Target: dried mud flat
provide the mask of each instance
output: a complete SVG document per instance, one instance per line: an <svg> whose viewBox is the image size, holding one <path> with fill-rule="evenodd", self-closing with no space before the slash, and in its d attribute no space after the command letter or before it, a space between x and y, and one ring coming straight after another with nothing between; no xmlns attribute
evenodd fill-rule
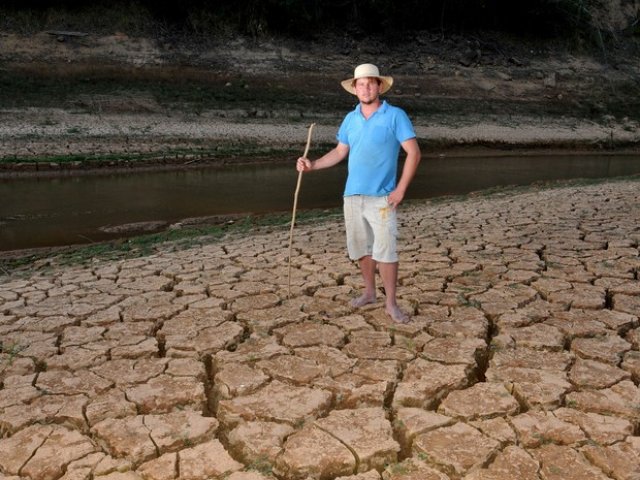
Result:
<svg viewBox="0 0 640 480"><path fill-rule="evenodd" d="M622 180L577 188L567 187L456 200L413 202L402 207L402 246L399 296L402 307L414 313L411 324L395 325L384 315L382 301L357 311L348 305L361 286L358 271L345 257L341 220L329 220L296 230L289 293L288 232L283 229L227 238L187 250L166 250L138 259L96 260L84 266L51 266L0 278L0 382L0 478L15 480L91 479L370 480L464 479L468 480L631 479L640 476L640 281L640 220L638 180Z"/></svg>

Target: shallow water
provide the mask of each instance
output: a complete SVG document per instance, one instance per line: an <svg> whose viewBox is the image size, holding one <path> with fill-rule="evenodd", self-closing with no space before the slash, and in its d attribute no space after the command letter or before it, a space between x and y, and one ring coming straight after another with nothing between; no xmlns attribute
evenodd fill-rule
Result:
<svg viewBox="0 0 640 480"><path fill-rule="evenodd" d="M166 225L188 218L221 215L278 212L291 211L297 178L293 165L257 165L180 171L144 172L50 178L17 178L0 180L0 250L7 250L86 243L120 237L123 233L107 233L105 228L140 222L158 221ZM512 185L528 185L536 182L582 178L608 178L640 173L640 155L534 155L514 154L509 156L425 157L407 195L410 200L462 194L489 188ZM341 206L341 195L347 168L341 165L331 169L304 175L298 202L298 210ZM126 234L133 235L141 231L133 229Z"/></svg>

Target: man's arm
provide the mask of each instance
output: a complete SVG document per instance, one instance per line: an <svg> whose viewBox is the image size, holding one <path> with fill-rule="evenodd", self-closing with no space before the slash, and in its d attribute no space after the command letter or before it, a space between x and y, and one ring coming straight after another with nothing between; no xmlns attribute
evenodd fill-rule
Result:
<svg viewBox="0 0 640 480"><path fill-rule="evenodd" d="M421 152L416 138L411 138L411 139L404 141L401 145L406 154L406 156L402 173L395 190L389 195L389 204L394 208L398 206L403 200L409 185L414 177L421 158Z"/></svg>
<svg viewBox="0 0 640 480"><path fill-rule="evenodd" d="M349 150L349 146L342 143L338 143L337 146L315 161L311 161L307 158L301 157L297 160L297 170L301 172L305 172L314 170L318 170L331 167L342 161L348 154Z"/></svg>

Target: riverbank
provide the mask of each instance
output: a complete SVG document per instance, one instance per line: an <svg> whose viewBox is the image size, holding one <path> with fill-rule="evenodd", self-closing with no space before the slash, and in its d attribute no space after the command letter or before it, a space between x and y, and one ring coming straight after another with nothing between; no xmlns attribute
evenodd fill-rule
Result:
<svg viewBox="0 0 640 480"><path fill-rule="evenodd" d="M138 258L169 250L182 250L217 242L224 237L260 234L289 228L291 217L289 211L265 214L233 214L186 218L175 224L153 221L120 225L115 237L98 241L87 238L79 243L77 238L69 245L24 248L0 251L0 273L7 275L17 275L71 265L81 265L95 261ZM579 189L588 186L623 181L638 181L638 175L628 177L560 179L535 182L529 185L510 185L498 186L465 194L440 196L429 199L409 199L405 203L413 206L422 204L433 205L443 202L456 202L471 198L489 198L520 194L526 192L541 192L558 188ZM297 212L296 229L306 225L323 223L327 219L342 218L341 207L320 209L308 208ZM113 171L111 167L103 170L94 170L94 174L106 174Z"/></svg>
<svg viewBox="0 0 640 480"><path fill-rule="evenodd" d="M374 60L397 81L386 99L405 108L413 119L425 159L450 157L578 151L636 154L640 144L640 109L636 107L640 60L626 51L611 51L605 59L595 52L573 52L560 44L542 42L535 44L489 35L472 62L460 58L459 51L472 39L456 35L446 38L427 34L412 41L383 47L373 38L365 38L345 49L336 38L304 43L278 39L233 38L199 44L186 42L169 46L150 38L136 38L125 35L53 36L44 32L30 35L2 34L0 53L4 94L0 100L0 178L8 180L25 176L45 177L217 167L262 162L292 162L300 155L310 122L315 124L310 156L320 155L334 144L337 126L355 100L340 88L339 81L351 74L355 63Z"/></svg>
<svg viewBox="0 0 640 480"><path fill-rule="evenodd" d="M299 119L294 121L221 118L211 115L200 115L197 119L188 114L149 114L141 115L72 113L64 110L35 109L21 112L0 111L0 135L4 139L0 144L0 178L23 176L50 176L104 172L140 171L264 163L292 162L299 155L309 124ZM470 118L465 118L455 125L426 124L418 118L414 123L417 136L425 157L506 155L512 153L598 153L609 152L620 154L640 152L640 129L623 124L604 125L584 120L522 118L512 117L508 119L484 119L476 123ZM309 122L315 123L311 155L320 155L333 145L339 119L309 118Z"/></svg>
<svg viewBox="0 0 640 480"><path fill-rule="evenodd" d="M527 149L636 150L640 144L639 57L622 47L603 56L598 52L573 51L561 43L541 40L536 43L487 33L484 42L457 34L446 38L425 32L411 41L381 46L376 38L364 38L345 49L344 40L329 36L322 41L296 42L285 39L219 38L168 45L151 38L136 38L121 34L110 36L55 36L45 32L29 35L3 34L0 46L4 94L0 102L0 170L56 173L58 169L83 171L88 165L101 167L183 165L199 162L259 161L298 157L309 123L316 123L314 145L319 150L334 143L336 129L344 114L354 106L354 98L341 89L338 82L351 74L356 63L374 61L397 81L386 99L409 112L425 153L437 155L461 148ZM460 55L472 43L478 43L473 62Z"/></svg>

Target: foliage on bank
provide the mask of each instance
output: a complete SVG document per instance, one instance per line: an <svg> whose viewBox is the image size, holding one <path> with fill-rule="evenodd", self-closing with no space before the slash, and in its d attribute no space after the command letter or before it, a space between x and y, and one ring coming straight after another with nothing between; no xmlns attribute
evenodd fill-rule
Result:
<svg viewBox="0 0 640 480"><path fill-rule="evenodd" d="M634 13L628 1L610 3L593 0L406 0L399 4L394 0L214 0L100 0L89 2L78 0L7 0L0 9L0 30L33 30L51 28L115 28L126 33L156 33L160 30L177 30L191 34L234 33L257 36L268 34L286 35L302 39L319 38L329 32L341 32L348 35L369 34L381 34L391 37L400 37L409 31L429 30L433 31L462 32L485 30L501 31L519 35L531 35L542 38L579 36L601 40L603 36L614 34L602 21L602 16L616 16L623 19L622 28L628 34L639 35L638 12ZM616 28L621 28L619 21Z"/></svg>

